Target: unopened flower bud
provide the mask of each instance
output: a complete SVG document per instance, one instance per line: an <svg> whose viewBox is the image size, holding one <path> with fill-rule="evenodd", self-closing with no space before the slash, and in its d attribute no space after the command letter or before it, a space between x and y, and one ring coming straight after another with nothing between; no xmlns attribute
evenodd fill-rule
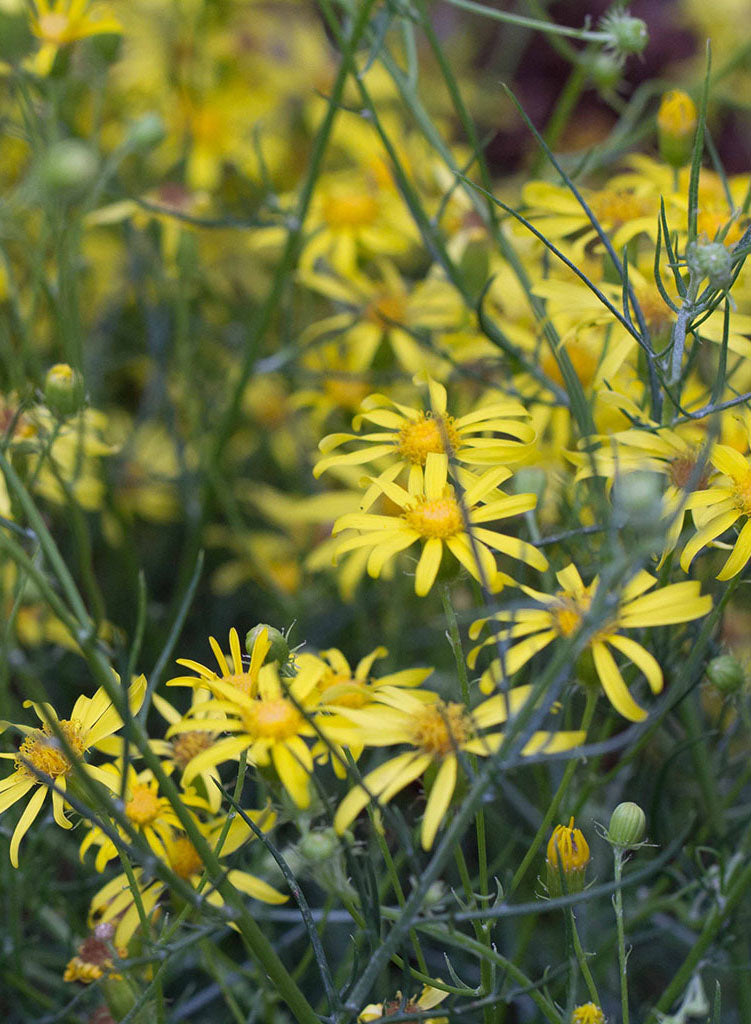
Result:
<svg viewBox="0 0 751 1024"><path fill-rule="evenodd" d="M706 669L706 675L709 682L724 694L732 694L738 691L745 683L745 673L743 667L737 658L731 654L723 654L712 659Z"/></svg>
<svg viewBox="0 0 751 1024"><path fill-rule="evenodd" d="M321 831L312 831L303 836L298 845L298 850L305 860L313 864L319 864L327 862L335 853L338 847L338 840L333 829L328 828Z"/></svg>
<svg viewBox="0 0 751 1024"><path fill-rule="evenodd" d="M246 651L252 655L254 645L262 631L266 630L270 646L266 660L284 665L290 657L290 649L286 638L281 631L270 625L261 623L257 625L247 632L245 641Z"/></svg>
<svg viewBox="0 0 751 1024"><path fill-rule="evenodd" d="M612 813L607 835L608 841L614 846L626 849L640 845L644 838L646 829L646 816L640 806L632 802L623 802L618 805Z"/></svg>
<svg viewBox="0 0 751 1024"><path fill-rule="evenodd" d="M650 40L646 23L641 19L631 16L627 10L619 8L608 13L600 20L599 27L601 31L607 35L606 46L619 57L642 54Z"/></svg>
<svg viewBox="0 0 751 1024"><path fill-rule="evenodd" d="M589 73L596 88L601 92L609 92L617 87L623 77L623 61L615 54L606 50L602 50L593 56L588 66Z"/></svg>
<svg viewBox="0 0 751 1024"><path fill-rule="evenodd" d="M591 857L588 844L581 830L574 827L574 819L572 815L568 826L560 825L555 828L548 843L546 861L548 891L553 898L562 895L561 876L562 872L566 892L581 892L584 886L586 868Z"/></svg>
<svg viewBox="0 0 751 1024"><path fill-rule="evenodd" d="M45 403L52 413L61 420L67 418L80 410L83 404L85 396L85 386L83 376L69 365L65 363L60 363L52 366L45 375L44 390Z"/></svg>
<svg viewBox="0 0 751 1024"><path fill-rule="evenodd" d="M732 278L732 260L730 252L722 242L696 241L689 245L687 252L687 261L690 271L698 275L702 278L707 278L711 287L719 289L726 289L730 285Z"/></svg>
<svg viewBox="0 0 751 1024"><path fill-rule="evenodd" d="M160 115L154 112L149 112L136 119L130 126L125 144L137 150L147 150L156 146L165 138L166 130L164 122Z"/></svg>
<svg viewBox="0 0 751 1024"><path fill-rule="evenodd" d="M78 140L70 139L57 142L50 146L43 159L41 167L41 182L52 198L73 198L83 195L91 185L98 171L98 161L96 155L88 145Z"/></svg>
<svg viewBox="0 0 751 1024"><path fill-rule="evenodd" d="M691 158L698 119L696 106L688 94L680 90L671 90L663 96L657 116L658 143L660 154L663 160L672 167L679 168L687 164Z"/></svg>

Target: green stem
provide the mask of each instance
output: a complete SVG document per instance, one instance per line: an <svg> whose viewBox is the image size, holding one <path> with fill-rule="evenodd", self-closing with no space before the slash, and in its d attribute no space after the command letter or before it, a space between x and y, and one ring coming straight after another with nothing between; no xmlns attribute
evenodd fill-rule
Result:
<svg viewBox="0 0 751 1024"><path fill-rule="evenodd" d="M569 906L568 911L570 922L571 933L576 957L584 980L592 1000L598 1007L601 1005L596 986L593 979L587 960L587 955L583 949L578 932L573 908Z"/></svg>
<svg viewBox="0 0 751 1024"><path fill-rule="evenodd" d="M625 945L625 937L623 917L622 883L623 850L614 847L614 870L615 880L618 886L613 896L613 904L616 916L621 1002L621 1010L622 1024L629 1024L627 964L627 957Z"/></svg>
<svg viewBox="0 0 751 1024"><path fill-rule="evenodd" d="M516 871L509 887L508 896L510 897L519 885L537 854L540 847L548 835L561 803L567 792L578 763L575 759L567 763L559 786L550 803L542 822L537 831L530 847ZM587 733L590 727L598 697L598 692L592 688L587 690L587 700L582 719L581 730Z"/></svg>

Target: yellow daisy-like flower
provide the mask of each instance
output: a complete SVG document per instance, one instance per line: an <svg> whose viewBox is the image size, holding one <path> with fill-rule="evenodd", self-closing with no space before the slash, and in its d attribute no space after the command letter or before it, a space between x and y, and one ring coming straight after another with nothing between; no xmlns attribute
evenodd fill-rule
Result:
<svg viewBox="0 0 751 1024"><path fill-rule="evenodd" d="M435 360L415 338L414 333L455 330L466 320L466 311L459 294L446 279L433 275L416 284L405 281L392 261L382 259L377 262L375 278L356 273L341 276L302 271L299 276L300 283L337 303L342 310L312 324L301 335L299 344L306 346L317 345L324 337L336 337L337 345L352 356L346 361L354 374L370 367L383 341L389 345L397 361L407 372L417 373ZM310 365L307 355L303 363Z"/></svg>
<svg viewBox="0 0 751 1024"><path fill-rule="evenodd" d="M124 779L122 766L118 764L102 765L102 773L106 772L109 777L108 785L113 794L123 794L123 813L133 828L140 832L152 850L159 855L162 851L166 836L170 835L172 830L180 827L180 821L168 799L160 795L158 783L149 769L138 772L129 763ZM98 826L92 826L80 844L79 853L82 860L91 846L99 846L95 860L95 869L99 872L103 871L109 861L118 856L118 848L110 837ZM204 810L209 810L208 802L197 796L194 791L188 790L182 794L182 800L187 806ZM126 834L117 827L124 839Z"/></svg>
<svg viewBox="0 0 751 1024"><path fill-rule="evenodd" d="M371 548L367 563L367 572L373 577L378 577L384 565L399 553L418 541L423 546L415 575L415 592L419 597L427 594L435 581L445 548L477 579L493 587L500 579L492 549L525 562L544 572L548 559L529 543L484 527L479 524L494 522L535 508L535 494L506 495L496 489L511 473L503 467L490 470L478 477L459 472L458 476L463 488L463 502L472 536L466 531L462 507L453 488L447 483L448 459L446 455L431 452L426 455L424 471L424 490L416 494L382 478L376 481L379 489L402 511L398 514L348 513L334 523L333 534L348 530L359 531L343 539L336 547L336 556L361 548Z"/></svg>
<svg viewBox="0 0 751 1024"><path fill-rule="evenodd" d="M421 829L421 841L424 849L430 849L439 828L444 820L455 789L459 768L459 753L488 756L498 749L503 739L503 733L485 731L501 723L525 705L533 688L529 686L515 688L505 695L493 695L470 712L463 704L442 701L435 694L411 693L394 688L384 688L379 694L377 703L365 709L342 708L339 713L358 727L365 746L409 745L412 749L386 761L363 778L363 785L356 785L341 803L334 817L334 827L341 834L374 797L385 804L433 765L438 771L429 794ZM522 754L562 752L574 748L585 739L583 732L536 732L526 745Z"/></svg>
<svg viewBox="0 0 751 1024"><path fill-rule="evenodd" d="M687 572L693 559L703 547L711 543L740 520L743 522L730 555L716 578L725 581L739 574L751 558L751 456L745 455L728 445L716 444L713 449L710 458L713 465L724 476L701 493L701 526L684 548L680 560L681 567ZM748 441L751 446L751 421L746 420L745 427ZM697 509L697 502L691 506Z"/></svg>
<svg viewBox="0 0 751 1024"><path fill-rule="evenodd" d="M0 814L33 791L31 797L14 830L10 845L10 861L17 868L19 843L40 812L49 788L37 773L47 776L57 787L52 792L53 819L61 828L70 829L72 824L66 816L64 794L68 779L74 773L74 762L98 781L108 784L109 776L103 770L84 761L84 755L119 730L124 722L102 687L90 698L81 695L76 701L69 719L59 719L51 704L26 701L23 706L33 708L42 723L42 728L34 728L23 725L15 725L25 736L17 753L0 753L0 758L13 759L15 771L0 782ZM140 676L129 686L128 697L131 714L136 714L142 703L146 688L146 677ZM0 721L0 732L11 724ZM65 749L58 735L63 736L69 750Z"/></svg>
<svg viewBox="0 0 751 1024"><path fill-rule="evenodd" d="M419 668L402 670L373 679L370 674L374 662L388 654L386 647L378 647L359 661L354 671L341 651L334 648L315 654L304 652L295 657L299 671L309 664L321 673L317 685L320 701L327 711L326 727L341 725L345 720L336 715L340 707L364 708L372 704L384 687L419 687L432 672L433 668ZM346 759L343 749L332 741L326 742L319 740L313 747L313 757L320 762L330 761L335 772L341 779L346 776ZM362 753L363 743L349 741L347 750L357 760Z"/></svg>
<svg viewBox="0 0 751 1024"><path fill-rule="evenodd" d="M425 985L419 997L405 1000L402 996L401 992L397 992L394 999L381 1003L372 1003L367 1005L358 1016L358 1022L365 1023L402 1013L413 1013L431 1009L438 1005L448 997L449 993L435 988L429 985ZM448 1018L444 1017L420 1018L425 1024L448 1024Z"/></svg>
<svg viewBox="0 0 751 1024"><path fill-rule="evenodd" d="M589 642L595 668L606 695L615 709L630 721L642 721L648 713L633 700L611 651L611 647L631 661L645 676L653 693L659 693L663 686L663 673L656 659L645 648L622 632L626 629L683 623L702 617L711 610L712 603L710 595L700 595L700 584L693 580L668 585L650 594L646 593L658 580L642 570L625 585L618 596L618 605L607 624L601 627ZM503 660L503 671L510 678L535 655L557 639L576 634L588 613L599 584L599 575L586 587L575 565L571 564L556 574L561 589L552 595L523 586L522 590L540 606L496 612L491 619L477 620L470 628L470 636L474 639L488 620L497 624L495 636L470 652L468 663L474 667L480 649L497 642L510 643ZM502 680L501 659L495 659L483 675L479 686L484 693L493 692Z"/></svg>
<svg viewBox="0 0 751 1024"><path fill-rule="evenodd" d="M506 399L482 406L459 418L448 415L446 387L428 377L430 410L406 407L380 394L371 395L362 403L361 412L352 423L357 431L364 420L382 429L378 432L366 434L339 433L328 435L318 445L324 455L313 468L314 476L319 476L329 468L339 466L358 466L381 460L389 462L382 477L393 481L403 469L409 472L409 490L416 493L422 490L424 469L429 455L447 453L459 464L474 466L505 465L523 460L531 451L535 438L535 431L523 406L514 400ZM362 505L367 509L378 494L377 488L371 488ZM335 451L351 441L357 445L353 450L343 452Z"/></svg>
<svg viewBox="0 0 751 1024"><path fill-rule="evenodd" d="M140 924L140 916L127 875L123 873L118 875L102 887L91 900L88 923L92 927L98 923L111 923L115 925L114 942L119 947L127 947ZM173 831L164 835L164 844L158 855L182 879L196 889L204 873L204 864L189 838L182 831ZM263 902L275 904L285 903L288 898L263 880L240 869L229 869L226 877L237 890ZM220 857L225 858L256 837L255 833L239 815L232 821L221 849ZM148 918L168 886L161 880L146 883L141 867L134 868L142 904ZM224 828L226 817L198 824L205 837L214 848ZM276 816L267 809L245 812L261 830L266 831L273 826ZM222 906L225 902L217 890L204 890L203 899L215 906Z"/></svg>
<svg viewBox="0 0 751 1024"><path fill-rule="evenodd" d="M202 771L236 758L245 750L249 762L262 767L272 765L286 791L298 807L305 808L310 804L309 780L314 767L313 758L305 739L318 735L310 720L319 710L319 699L316 688L323 666L305 665L293 679L281 679L275 663L261 666L253 689L237 685L233 676L205 680L214 695L201 709L201 719L194 720L195 711L191 709L182 721L172 726L167 733L168 738L191 731L208 729L232 733L196 755L184 769L183 782L186 786Z"/></svg>
<svg viewBox="0 0 751 1024"><path fill-rule="evenodd" d="M228 661L217 640L213 637L209 637L209 643L216 658L221 674L221 679L238 690L253 696L257 691L259 671L271 647L267 630L262 630L257 634L249 660L243 655L237 630L233 627L228 635L231 655ZM193 671L195 675L174 677L167 681L166 686L184 685L194 687L211 688L210 684L220 678L215 671L191 659L177 659L178 664ZM195 702L189 713L195 717L197 710Z"/></svg>
<svg viewBox="0 0 751 1024"><path fill-rule="evenodd" d="M35 0L36 11L31 13L30 26L33 33L43 44L33 59L33 68L39 75L47 75L51 69L58 51L62 47L84 38L99 34L118 34L122 32L121 24L113 17L92 18L88 13L91 0Z"/></svg>

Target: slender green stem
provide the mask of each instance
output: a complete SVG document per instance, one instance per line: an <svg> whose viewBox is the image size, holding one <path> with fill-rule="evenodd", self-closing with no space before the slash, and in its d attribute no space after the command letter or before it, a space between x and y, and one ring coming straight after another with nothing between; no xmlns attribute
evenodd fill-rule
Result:
<svg viewBox="0 0 751 1024"><path fill-rule="evenodd" d="M510 12L489 7L471 0L448 0L452 5L469 12L479 14L498 21L538 31L544 34L558 35L589 42L607 43L610 37L607 33L582 29L571 28L548 21L532 18Z"/></svg>
<svg viewBox="0 0 751 1024"><path fill-rule="evenodd" d="M578 932L573 907L569 907L568 912L574 949L580 970L592 1000L597 1006L601 1005L596 986L587 961L587 955L583 949Z"/></svg>
<svg viewBox="0 0 751 1024"><path fill-rule="evenodd" d="M579 761L571 760L566 765L560 784L549 805L545 815L526 854L516 871L510 884L508 892L509 897L516 890L524 877L530 865L536 856L540 847L548 835L559 808L568 790L575 771ZM581 730L587 733L591 724L598 697L597 691L590 688L587 692L587 699L582 719Z"/></svg>
<svg viewBox="0 0 751 1024"><path fill-rule="evenodd" d="M406 900L393 859L384 835L380 828L375 826L374 830L380 850L386 866L392 888L400 907L404 907ZM417 934L413 928L410 932L410 937L420 971L427 975L429 971Z"/></svg>
<svg viewBox="0 0 751 1024"><path fill-rule="evenodd" d="M614 870L615 880L618 886L613 896L613 904L616 917L621 1003L621 1018L622 1024L629 1024L627 961L623 915L622 883L623 850L615 846L614 851Z"/></svg>

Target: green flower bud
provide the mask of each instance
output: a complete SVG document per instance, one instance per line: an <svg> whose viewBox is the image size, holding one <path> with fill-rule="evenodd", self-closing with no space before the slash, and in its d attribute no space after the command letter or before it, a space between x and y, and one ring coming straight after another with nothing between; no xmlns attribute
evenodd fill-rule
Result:
<svg viewBox="0 0 751 1024"><path fill-rule="evenodd" d="M588 66L589 73L596 88L601 92L608 92L616 88L622 79L623 71L623 62L617 55L606 50L602 50L593 56Z"/></svg>
<svg viewBox="0 0 751 1024"><path fill-rule="evenodd" d="M52 366L46 374L44 385L44 394L46 405L55 416L62 420L67 418L80 410L83 404L85 396L85 386L83 376L76 370L63 362Z"/></svg>
<svg viewBox="0 0 751 1024"><path fill-rule="evenodd" d="M618 805L612 813L607 835L608 841L614 846L624 848L636 847L643 841L646 829L646 816L640 806L632 802L623 802Z"/></svg>
<svg viewBox="0 0 751 1024"><path fill-rule="evenodd" d="M282 632L271 625L260 623L247 632L245 642L246 650L248 654L252 655L254 644L263 630L267 631L268 639L271 645L266 660L284 665L290 657L290 649L286 638Z"/></svg>
<svg viewBox="0 0 751 1024"><path fill-rule="evenodd" d="M600 30L608 36L606 46L619 57L642 54L645 49L649 40L647 25L643 20L631 16L627 10L621 9L616 9L605 15L601 20L599 26Z"/></svg>
<svg viewBox="0 0 751 1024"><path fill-rule="evenodd" d="M309 863L318 864L327 862L335 853L339 844L334 830L329 828L321 831L312 831L303 836L298 845L299 852Z"/></svg>
<svg viewBox="0 0 751 1024"><path fill-rule="evenodd" d="M154 112L149 112L140 117L130 125L126 141L126 146L138 150L148 150L156 146L165 138L166 130L164 122L160 115Z"/></svg>
<svg viewBox="0 0 751 1024"><path fill-rule="evenodd" d="M712 659L707 667L706 674L708 681L723 694L732 694L738 691L745 684L745 673L742 665L733 654L723 654Z"/></svg>
<svg viewBox="0 0 751 1024"><path fill-rule="evenodd" d="M42 162L40 179L43 186L53 199L82 197L89 188L98 173L98 161L96 155L88 145L78 140L70 139L57 142L50 146Z"/></svg>
<svg viewBox="0 0 751 1024"><path fill-rule="evenodd" d="M732 260L730 252L722 242L703 242L695 241L688 246L687 253L687 262L691 272L707 278L711 287L721 289L729 287L732 277Z"/></svg>

